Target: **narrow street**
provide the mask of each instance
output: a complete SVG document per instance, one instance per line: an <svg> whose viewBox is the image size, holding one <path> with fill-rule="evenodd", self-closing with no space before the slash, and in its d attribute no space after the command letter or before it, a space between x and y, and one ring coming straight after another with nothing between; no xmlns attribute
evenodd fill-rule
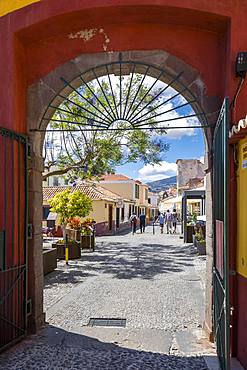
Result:
<svg viewBox="0 0 247 370"><path fill-rule="evenodd" d="M160 234L157 226L153 236L152 228L148 227L145 234L130 234L107 237L98 237L96 251L92 253L83 253L81 261L70 261L67 267L64 262L59 262L57 270L45 277L44 297L47 326L41 333L28 339L0 356L0 369L130 369L142 370L149 369L208 369L202 355L214 353L213 347L205 338L202 329L204 314L204 288L206 257L197 255L192 245L185 245L178 235ZM121 319L126 320L125 327L88 326L90 318Z"/></svg>

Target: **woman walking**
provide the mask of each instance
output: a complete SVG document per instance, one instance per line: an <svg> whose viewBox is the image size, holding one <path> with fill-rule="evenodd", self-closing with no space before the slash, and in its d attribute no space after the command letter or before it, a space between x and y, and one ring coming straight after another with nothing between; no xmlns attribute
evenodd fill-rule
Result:
<svg viewBox="0 0 247 370"><path fill-rule="evenodd" d="M135 213L133 213L130 218L130 220L132 231L133 236L136 232L137 226L137 217Z"/></svg>
<svg viewBox="0 0 247 370"><path fill-rule="evenodd" d="M172 221L173 231L174 235L176 233L177 221L177 213L176 209L173 209L172 216Z"/></svg>
<svg viewBox="0 0 247 370"><path fill-rule="evenodd" d="M158 221L160 225L160 229L162 235L163 234L164 224L164 217L162 213L160 213L156 221Z"/></svg>
<svg viewBox="0 0 247 370"><path fill-rule="evenodd" d="M165 215L165 221L167 228L167 234L172 233L172 215L168 209Z"/></svg>

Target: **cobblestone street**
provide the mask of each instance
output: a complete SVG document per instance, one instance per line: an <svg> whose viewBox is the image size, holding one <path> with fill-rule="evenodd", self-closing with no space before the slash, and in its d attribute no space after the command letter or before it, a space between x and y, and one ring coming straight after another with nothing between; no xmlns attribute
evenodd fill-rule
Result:
<svg viewBox="0 0 247 370"><path fill-rule="evenodd" d="M158 227L152 235L152 228L148 227L145 234L98 237L96 251L83 253L81 261L70 261L67 267L63 261L59 262L57 270L45 277L44 297L47 326L41 333L28 339L0 356L0 369L124 369L132 370L159 369L208 369L202 355L214 353L213 347L203 335L202 326L204 315L205 256L198 256L192 245L185 245L178 235L160 235ZM111 318L126 319L126 327L88 327L89 318Z"/></svg>

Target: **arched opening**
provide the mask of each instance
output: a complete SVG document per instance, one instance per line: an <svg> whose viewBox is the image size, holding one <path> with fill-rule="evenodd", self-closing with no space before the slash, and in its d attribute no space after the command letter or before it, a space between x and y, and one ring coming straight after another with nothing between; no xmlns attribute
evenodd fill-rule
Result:
<svg viewBox="0 0 247 370"><path fill-rule="evenodd" d="M45 136L60 130L62 135L68 130L68 136L74 133L75 121L81 131L80 125L91 133L95 129L103 133L108 130L122 128L127 131L139 126L143 130L150 131L153 118L162 117L158 128L162 130L169 130L174 121L178 124L180 116L165 118L165 114L171 112L189 105L189 109L185 114L192 119L198 117L197 122L191 120L191 127L203 127L206 139L206 148L211 147L211 131L210 124L213 120L212 112L204 111L203 106L204 99L203 90L203 84L194 70L191 79L191 70L182 63L178 65L178 70L175 74L163 67L156 65L156 57L159 63L163 52L151 53L148 57L151 63L142 62L141 58L146 54L139 51L137 61L132 61L133 53L123 53L121 62L118 53L105 57L111 62L103 64L95 62L90 69L87 69L78 75L69 78L65 74L58 76L55 72L56 84L60 87L55 90L51 87L51 96L48 102L42 101L38 111L34 112L39 119L34 127L34 119L30 120L30 136L32 143L32 149L37 158L42 158L42 147ZM116 99L112 96L112 105L104 98L104 107L100 110L101 103L97 105L96 113L88 108L93 106L99 99L95 93L94 101L87 101L87 112L82 118L77 112L71 113L70 122L66 119L63 120L63 114L67 114L75 104L71 99L77 95L82 97L86 89L93 89L96 79L99 90L105 78L113 78L120 80L126 78L130 82L134 67L141 80L145 76L149 79L148 90L156 82L161 90L167 91L169 87L172 92L170 99L174 96L174 100L180 96L180 103L171 108L160 111L160 105L162 109L169 101L156 99L157 106L152 107L152 100L154 96L149 97L149 101L142 100L137 102L132 111L128 111L129 107L135 105L135 96L126 104L131 87L129 83L124 96L124 101L121 105L121 88L118 87L118 91ZM31 87L32 95L35 90L42 96L42 89L47 92L47 85L41 82L36 86ZM210 215L212 211L211 206L210 174L207 174L209 189L207 193L208 200L207 205ZM209 215L207 227L210 231L212 221ZM40 174L40 182L37 187L40 188L42 167L37 170ZM58 110L62 113L59 119L55 118ZM208 249L212 248L210 237L208 239ZM197 92L200 85L201 94L194 94L193 89ZM62 126L56 128L56 122L62 122ZM64 101L70 104L64 109ZM99 61L105 55L99 54ZM209 256L208 265L212 263ZM28 109L32 110L32 103ZM66 133L64 143L68 137ZM186 68L183 72L180 67ZM71 77L71 68L68 73ZM186 75L189 69L190 75ZM211 308L211 302L207 303ZM112 62L115 57L117 61ZM37 106L37 101L33 102ZM107 118L112 115L112 119ZM157 114L154 117L153 112ZM84 87L80 88L83 83ZM130 118L132 113L132 121Z"/></svg>
<svg viewBox="0 0 247 370"><path fill-rule="evenodd" d="M73 158L80 148L81 156L74 165L79 166L83 164L82 154L86 154L78 139L83 136L85 142L87 133L99 134L104 137L106 133L117 131L121 132L138 131L151 135L156 139L171 130L182 130L188 128L192 130L202 128L205 135L205 143L207 147L207 131L210 127L207 116L200 103L189 87L184 84L181 77L185 71L182 71L175 76L165 70L147 63L126 61L121 60L123 54L119 54L120 61L98 66L85 72L71 81L61 78L65 86L53 99L49 104L43 115L38 128L33 130L46 134L43 154L46 158L45 163L45 169L50 171L50 167L56 165L56 157L60 156L63 151ZM61 175L67 171L61 171Z"/></svg>

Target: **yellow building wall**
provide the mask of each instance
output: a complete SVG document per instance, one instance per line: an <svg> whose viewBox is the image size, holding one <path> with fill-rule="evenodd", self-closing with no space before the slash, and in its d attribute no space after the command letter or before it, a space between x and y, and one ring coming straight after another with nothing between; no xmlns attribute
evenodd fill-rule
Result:
<svg viewBox="0 0 247 370"><path fill-rule="evenodd" d="M113 192L126 199L133 199L133 192L134 187L133 183L120 183L122 182L114 183L109 183L101 182L100 185L109 190Z"/></svg>
<svg viewBox="0 0 247 370"><path fill-rule="evenodd" d="M113 207L113 212L112 217L114 222L116 218L116 210L115 212L116 207L114 202L110 202L102 200L98 200L96 201L94 200L92 205L93 211L91 211L89 215L84 218L84 219L89 218L93 218L96 222L97 223L108 222L108 213L109 205L110 203ZM57 218L56 222L56 226L60 224L59 218ZM46 225L46 221L41 225L45 227Z"/></svg>
<svg viewBox="0 0 247 370"><path fill-rule="evenodd" d="M238 151L238 157L239 165L238 169L237 186L237 222L238 226L237 237L237 272L243 276L247 278L247 137L239 142Z"/></svg>
<svg viewBox="0 0 247 370"><path fill-rule="evenodd" d="M93 206L92 204L93 210L87 217L92 218L96 221L96 223L108 222L108 210L109 204L112 204L113 206L113 221L115 221L115 213L116 215L115 209L115 205L114 203L110 203L102 200L103 201L93 201ZM104 206L107 205L106 207Z"/></svg>
<svg viewBox="0 0 247 370"><path fill-rule="evenodd" d="M12 12L19 9L24 7L33 3L39 2L41 0L0 0L0 17Z"/></svg>
<svg viewBox="0 0 247 370"><path fill-rule="evenodd" d="M145 188L148 192L148 186L144 185L140 185L140 197L138 201L137 199L137 203L140 204L148 206L148 199L149 198L145 199Z"/></svg>

